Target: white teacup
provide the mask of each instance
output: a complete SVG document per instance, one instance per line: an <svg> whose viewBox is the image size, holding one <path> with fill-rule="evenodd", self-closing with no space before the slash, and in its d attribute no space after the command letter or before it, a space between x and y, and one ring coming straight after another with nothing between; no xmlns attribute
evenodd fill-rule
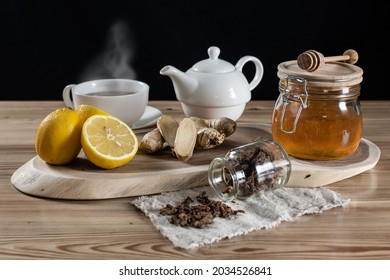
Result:
<svg viewBox="0 0 390 280"><path fill-rule="evenodd" d="M71 84L66 86L63 91L63 100L68 107L75 109L82 104L94 106L120 119L126 123L132 125L141 118L144 113L147 106L149 95L149 87L146 83L129 79L101 79L83 82L78 84Z"/></svg>

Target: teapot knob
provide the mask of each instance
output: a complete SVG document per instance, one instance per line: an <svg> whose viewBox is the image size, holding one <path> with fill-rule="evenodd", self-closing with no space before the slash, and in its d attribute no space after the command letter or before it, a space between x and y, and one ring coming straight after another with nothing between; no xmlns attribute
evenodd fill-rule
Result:
<svg viewBox="0 0 390 280"><path fill-rule="evenodd" d="M212 46L213 47L209 47L208 50L208 54L210 58L210 59L214 60L219 58L218 57L220 53L220 49L218 47Z"/></svg>

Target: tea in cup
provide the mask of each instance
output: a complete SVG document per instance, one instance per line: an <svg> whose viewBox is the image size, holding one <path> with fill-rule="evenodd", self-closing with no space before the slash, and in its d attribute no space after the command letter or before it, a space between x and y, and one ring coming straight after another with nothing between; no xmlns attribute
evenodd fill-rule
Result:
<svg viewBox="0 0 390 280"><path fill-rule="evenodd" d="M140 119L144 113L147 106L149 94L149 86L144 82L128 79L100 79L83 82L78 84L71 84L66 86L63 91L63 100L68 107L75 109L82 104L93 106L98 108L120 119L131 126Z"/></svg>

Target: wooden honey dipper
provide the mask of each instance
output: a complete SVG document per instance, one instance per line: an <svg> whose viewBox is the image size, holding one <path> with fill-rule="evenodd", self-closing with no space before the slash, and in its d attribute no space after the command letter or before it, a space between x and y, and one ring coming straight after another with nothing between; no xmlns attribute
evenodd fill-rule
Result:
<svg viewBox="0 0 390 280"><path fill-rule="evenodd" d="M297 59L297 63L300 68L309 72L315 71L325 63L327 62L340 61L344 61L351 64L355 64L358 59L358 53L352 49L348 49L342 55L338 56L324 57L320 52L313 50L309 50L299 55Z"/></svg>

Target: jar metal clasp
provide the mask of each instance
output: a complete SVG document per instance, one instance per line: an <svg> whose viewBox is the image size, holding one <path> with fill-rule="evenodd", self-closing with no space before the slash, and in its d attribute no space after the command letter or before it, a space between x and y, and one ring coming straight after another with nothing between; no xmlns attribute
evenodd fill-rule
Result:
<svg viewBox="0 0 390 280"><path fill-rule="evenodd" d="M300 77L292 76L287 76L285 80L286 80L286 83L282 98L283 98L283 106L280 124L280 128L284 133L291 134L295 132L299 117L303 108L307 108L307 102L308 96L307 87L307 83L306 79ZM300 105L294 121L292 130L287 130L283 128L283 125L285 113L288 104L289 104L297 101L291 101L291 97L297 98L300 103ZM299 83L303 83L304 92L302 93L296 93L294 94L290 92L288 85L289 85L289 81L297 82Z"/></svg>

